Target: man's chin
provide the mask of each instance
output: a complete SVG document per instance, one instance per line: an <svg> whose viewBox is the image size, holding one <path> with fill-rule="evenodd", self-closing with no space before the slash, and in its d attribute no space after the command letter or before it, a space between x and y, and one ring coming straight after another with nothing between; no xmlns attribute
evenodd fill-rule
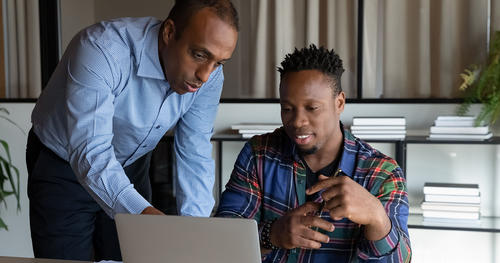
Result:
<svg viewBox="0 0 500 263"><path fill-rule="evenodd" d="M313 146L308 148L304 148L299 146L298 149L301 155L303 156L313 154L317 152L318 151L318 147L317 146Z"/></svg>

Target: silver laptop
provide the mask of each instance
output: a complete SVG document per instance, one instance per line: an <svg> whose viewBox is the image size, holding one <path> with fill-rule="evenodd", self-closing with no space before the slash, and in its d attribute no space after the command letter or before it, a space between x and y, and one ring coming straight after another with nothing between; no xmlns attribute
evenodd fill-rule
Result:
<svg viewBox="0 0 500 263"><path fill-rule="evenodd" d="M216 263L257 263L261 261L258 232L256 221L251 219L185 217L177 216L117 214L115 217L123 263L166 263L195 263L199 262Z"/></svg>

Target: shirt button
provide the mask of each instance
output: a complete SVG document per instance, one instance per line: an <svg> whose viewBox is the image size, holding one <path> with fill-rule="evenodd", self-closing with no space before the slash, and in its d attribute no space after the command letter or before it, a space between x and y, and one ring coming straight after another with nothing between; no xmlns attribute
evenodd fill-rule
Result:
<svg viewBox="0 0 500 263"><path fill-rule="evenodd" d="M146 148L148 146L146 145L142 145L143 148Z"/></svg>
<svg viewBox="0 0 500 263"><path fill-rule="evenodd" d="M159 129L162 127L159 125L158 125L154 128Z"/></svg>

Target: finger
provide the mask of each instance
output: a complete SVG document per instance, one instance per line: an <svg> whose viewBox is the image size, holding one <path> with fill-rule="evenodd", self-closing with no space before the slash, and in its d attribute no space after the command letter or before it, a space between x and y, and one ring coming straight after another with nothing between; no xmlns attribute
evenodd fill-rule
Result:
<svg viewBox="0 0 500 263"><path fill-rule="evenodd" d="M303 238L317 242L324 243L328 243L330 239L327 235L323 234L316 230L318 229L305 228L301 234L301 235Z"/></svg>
<svg viewBox="0 0 500 263"><path fill-rule="evenodd" d="M312 202L307 202L305 203L294 210L293 214L298 214L303 215L314 214L317 212L320 207L320 203Z"/></svg>
<svg viewBox="0 0 500 263"><path fill-rule="evenodd" d="M309 195L311 195L321 190L330 187L333 183L333 179L335 178L327 178L327 179L320 181L312 186L306 190L306 194Z"/></svg>
<svg viewBox="0 0 500 263"><path fill-rule="evenodd" d="M321 174L318 176L318 181L322 181L327 179L330 178Z"/></svg>
<svg viewBox="0 0 500 263"><path fill-rule="evenodd" d="M298 235L294 241L294 247L298 247L306 249L317 249L321 248L321 243Z"/></svg>
<svg viewBox="0 0 500 263"><path fill-rule="evenodd" d="M301 218L301 224L302 224L309 227L313 227L320 228L326 231L331 232L333 231L335 227L334 226L332 223L320 218L321 217L313 216L308 216Z"/></svg>
<svg viewBox="0 0 500 263"><path fill-rule="evenodd" d="M347 210L346 206L337 206L329 210L330 217L334 220L342 220L343 218L347 218L350 220L352 220L352 216L354 216Z"/></svg>
<svg viewBox="0 0 500 263"><path fill-rule="evenodd" d="M342 186L339 184L335 185L334 185L326 189L321 193L322 199L328 202L333 199L336 199L341 200L342 198Z"/></svg>

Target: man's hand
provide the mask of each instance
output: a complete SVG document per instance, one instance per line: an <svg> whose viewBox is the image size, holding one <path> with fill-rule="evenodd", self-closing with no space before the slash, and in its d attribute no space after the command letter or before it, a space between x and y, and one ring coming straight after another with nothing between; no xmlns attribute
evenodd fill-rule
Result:
<svg viewBox="0 0 500 263"><path fill-rule="evenodd" d="M283 248L290 249L298 247L309 249L317 249L321 247L321 242L325 243L329 242L329 237L315 230L311 229L313 227L320 228L330 232L334 230L334 226L333 224L314 215L319 208L319 203L308 202L303 205L291 211L274 222L271 228L270 238L272 243L277 246Z"/></svg>
<svg viewBox="0 0 500 263"><path fill-rule="evenodd" d="M313 194L323 189L322 197L326 202L324 209L329 210L330 216L335 220L340 220L343 218L347 218L352 221L366 226L365 235L368 240L380 240L388 234L391 228L391 223L381 202L367 190L347 176L329 177L319 175L319 182L305 191L309 195Z"/></svg>
<svg viewBox="0 0 500 263"><path fill-rule="evenodd" d="M142 214L161 215L165 215L164 213L157 209L152 206L150 206L146 207L141 213Z"/></svg>

